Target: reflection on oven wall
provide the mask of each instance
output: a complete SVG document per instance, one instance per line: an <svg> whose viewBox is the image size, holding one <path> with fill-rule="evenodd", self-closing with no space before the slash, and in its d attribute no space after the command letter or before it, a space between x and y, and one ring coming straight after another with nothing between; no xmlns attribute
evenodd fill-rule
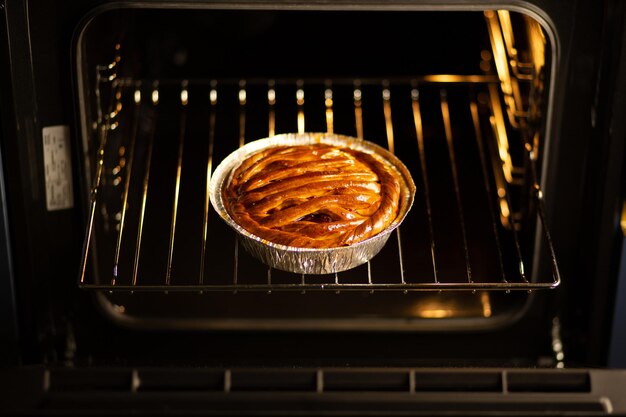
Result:
<svg viewBox="0 0 626 417"><path fill-rule="evenodd" d="M619 132L612 91L622 91L617 62L606 63L606 57L619 50L622 35L569 27L564 22L580 18L584 29L607 21L620 28L619 7L608 2L603 12L583 3L573 12L547 1L542 9L489 7L453 11L235 10L105 7L90 12L88 4L51 10L38 6L6 9L11 33L31 33L32 66L25 36L13 36L8 80L19 79L22 92L3 105L3 122L19 141L3 134L8 230L16 297L15 307L24 339L27 362L108 363L142 363L139 335L153 329L148 341L159 344L161 332L185 329L189 344L210 344L217 354L213 359L200 358L179 345L165 361L178 362L178 353L188 353L188 363L263 363L376 363L375 347L362 348L364 336L380 341L390 333L398 343L397 363L480 363L561 366L607 363L610 324L619 326L620 299L611 302L618 275L607 260L617 249L599 244L613 233L578 222L584 212L606 225L611 196L620 194L621 155L618 141L605 139L608 130ZM294 274L272 269L252 258L206 202L212 169L240 144L283 133L313 131L346 134L392 149L408 167L418 188L412 211L378 256L353 270L319 276ZM73 207L48 211L44 127L70 126ZM332 332L353 332L354 337L332 351L316 348L284 356L268 353L291 333L310 332L311 346L324 346ZM266 354L255 362L244 348L230 349L244 335L263 330L259 347ZM593 100L600 101L593 128L588 126ZM604 184L600 196L588 190L595 181ZM599 39L613 36L615 41L601 50ZM215 341L215 333L223 330L234 332ZM449 344L468 346L461 354ZM502 339L510 339L498 353L497 345ZM20 129L5 121L17 119ZM34 313L28 305L42 306Z"/></svg>

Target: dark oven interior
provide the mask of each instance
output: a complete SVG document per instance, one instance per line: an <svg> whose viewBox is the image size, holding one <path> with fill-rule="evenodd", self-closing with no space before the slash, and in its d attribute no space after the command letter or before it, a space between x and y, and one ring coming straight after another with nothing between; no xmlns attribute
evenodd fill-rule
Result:
<svg viewBox="0 0 626 417"><path fill-rule="evenodd" d="M545 133L552 55L550 35L534 17L504 10L453 12L419 11L177 10L115 9L95 15L78 36L76 59L89 222L80 282L82 288L102 290L97 300L112 319L133 327L165 328L357 330L473 330L506 327L528 313L535 291L557 287L560 279L550 238L545 226L540 168L549 139ZM395 152L407 165L418 188L414 208L378 256L358 268L330 275L301 275L268 268L241 249L234 235L208 204L208 187L213 169L228 154L249 141L288 132L333 132L372 141Z"/></svg>

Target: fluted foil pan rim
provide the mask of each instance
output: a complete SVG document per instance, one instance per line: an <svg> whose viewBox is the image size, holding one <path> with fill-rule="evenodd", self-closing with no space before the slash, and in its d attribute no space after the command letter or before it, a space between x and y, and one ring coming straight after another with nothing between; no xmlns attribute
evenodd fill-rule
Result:
<svg viewBox="0 0 626 417"><path fill-rule="evenodd" d="M232 228L236 231L243 245L251 255L274 268L296 273L313 274L324 274L340 272L355 267L368 261L380 251L389 237L390 233L400 225L410 210L414 201L416 188L409 171L400 159L384 148L372 142L344 135L325 133L288 133L252 141L228 155L214 170L209 187L209 195L212 206L219 216ZM401 192L398 215L387 228L379 233L353 245L329 248L306 248L290 246L274 243L255 235L242 227L230 216L225 207L222 195L222 188L229 184L233 173L237 167L251 155L268 148L279 146L311 145L309 144L326 144L348 148L367 153L379 155L396 170L401 180Z"/></svg>

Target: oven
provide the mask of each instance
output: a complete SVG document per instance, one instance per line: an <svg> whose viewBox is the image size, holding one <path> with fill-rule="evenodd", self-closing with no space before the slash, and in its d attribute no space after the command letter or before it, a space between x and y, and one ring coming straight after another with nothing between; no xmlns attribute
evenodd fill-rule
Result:
<svg viewBox="0 0 626 417"><path fill-rule="evenodd" d="M54 5L15 1L2 3L2 147L1 208L3 342L2 411L38 415L71 411L83 413L338 414L591 414L626 413L624 394L626 279L622 240L626 229L624 202L625 77L624 6L620 3L537 1L282 2L71 2ZM268 266L251 254L211 205L210 188L217 165L233 152L256 139L311 132L348 136L386 148L405 164L417 187L412 209L376 256L352 269L321 274L292 273Z"/></svg>

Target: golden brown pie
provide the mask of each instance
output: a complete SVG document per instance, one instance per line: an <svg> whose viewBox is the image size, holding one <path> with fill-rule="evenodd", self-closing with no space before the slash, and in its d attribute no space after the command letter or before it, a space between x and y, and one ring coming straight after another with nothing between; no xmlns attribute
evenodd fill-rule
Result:
<svg viewBox="0 0 626 417"><path fill-rule="evenodd" d="M325 144L278 146L263 150L249 157L234 171L230 183L222 191L226 209L235 222L251 233L273 243L303 248L330 248L355 244L384 230L397 217L400 194L398 175L384 159L377 155Z"/></svg>

